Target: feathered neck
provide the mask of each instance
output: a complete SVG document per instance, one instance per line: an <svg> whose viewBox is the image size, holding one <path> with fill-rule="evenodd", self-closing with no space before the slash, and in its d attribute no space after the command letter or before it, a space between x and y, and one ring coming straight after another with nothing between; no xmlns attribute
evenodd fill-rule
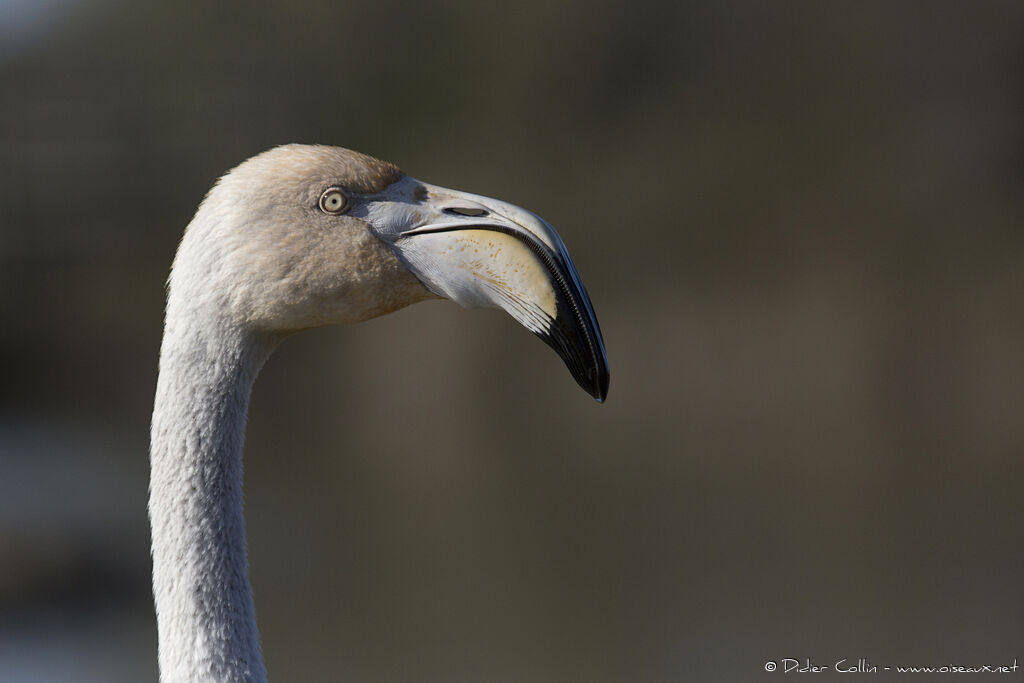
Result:
<svg viewBox="0 0 1024 683"><path fill-rule="evenodd" d="M248 571L242 489L243 473L242 456L247 409L253 381L276 342L245 331L207 310L171 286L151 431L151 473L149 511L152 529L153 585L158 625L161 682L258 683L267 680L260 648Z"/></svg>

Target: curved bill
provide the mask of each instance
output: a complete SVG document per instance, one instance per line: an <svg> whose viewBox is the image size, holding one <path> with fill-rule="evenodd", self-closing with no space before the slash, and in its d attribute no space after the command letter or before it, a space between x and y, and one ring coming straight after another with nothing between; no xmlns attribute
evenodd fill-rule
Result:
<svg viewBox="0 0 1024 683"><path fill-rule="evenodd" d="M608 362L598 322L589 298L565 246L551 226L527 210L499 200L428 185L407 176L377 195L370 196L352 214L367 221L377 236L391 244L398 256L432 292L467 307L500 307L558 353L579 385L601 403L606 398L609 384Z"/></svg>

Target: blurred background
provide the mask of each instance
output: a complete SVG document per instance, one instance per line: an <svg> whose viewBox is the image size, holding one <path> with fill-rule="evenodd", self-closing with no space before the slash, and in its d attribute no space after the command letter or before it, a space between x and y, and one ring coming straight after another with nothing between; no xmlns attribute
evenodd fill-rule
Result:
<svg viewBox="0 0 1024 683"><path fill-rule="evenodd" d="M148 428L160 341L165 278L180 235L205 192L222 172L265 148L288 142L336 143L393 161L424 181L509 200L541 214L563 234L596 306L612 365L610 400L600 407L579 390L554 353L502 314L432 301L362 325L305 332L285 342L254 387L246 449L246 489L252 575L266 658L272 681L770 681L765 663L789 657L831 667L842 658L894 665L1024 665L1024 463L1024 5L1017 2L642 2L521 0L514 3L290 0L237 3L140 3L123 0L0 0L0 682L156 681L146 508Z"/></svg>

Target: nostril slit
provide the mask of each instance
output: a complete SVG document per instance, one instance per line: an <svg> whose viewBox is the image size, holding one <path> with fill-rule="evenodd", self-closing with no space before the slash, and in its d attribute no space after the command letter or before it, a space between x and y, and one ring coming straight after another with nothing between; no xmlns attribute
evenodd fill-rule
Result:
<svg viewBox="0 0 1024 683"><path fill-rule="evenodd" d="M449 207L444 210L445 213L472 217L486 216L488 213L485 209L470 207Z"/></svg>

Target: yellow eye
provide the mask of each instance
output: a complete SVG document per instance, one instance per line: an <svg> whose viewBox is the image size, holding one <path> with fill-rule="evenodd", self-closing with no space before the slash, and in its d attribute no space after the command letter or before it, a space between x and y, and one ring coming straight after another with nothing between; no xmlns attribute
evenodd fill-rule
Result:
<svg viewBox="0 0 1024 683"><path fill-rule="evenodd" d="M345 211L348 206L348 199L341 189L333 187L326 190L321 196L319 203L321 210L329 214L339 214Z"/></svg>

